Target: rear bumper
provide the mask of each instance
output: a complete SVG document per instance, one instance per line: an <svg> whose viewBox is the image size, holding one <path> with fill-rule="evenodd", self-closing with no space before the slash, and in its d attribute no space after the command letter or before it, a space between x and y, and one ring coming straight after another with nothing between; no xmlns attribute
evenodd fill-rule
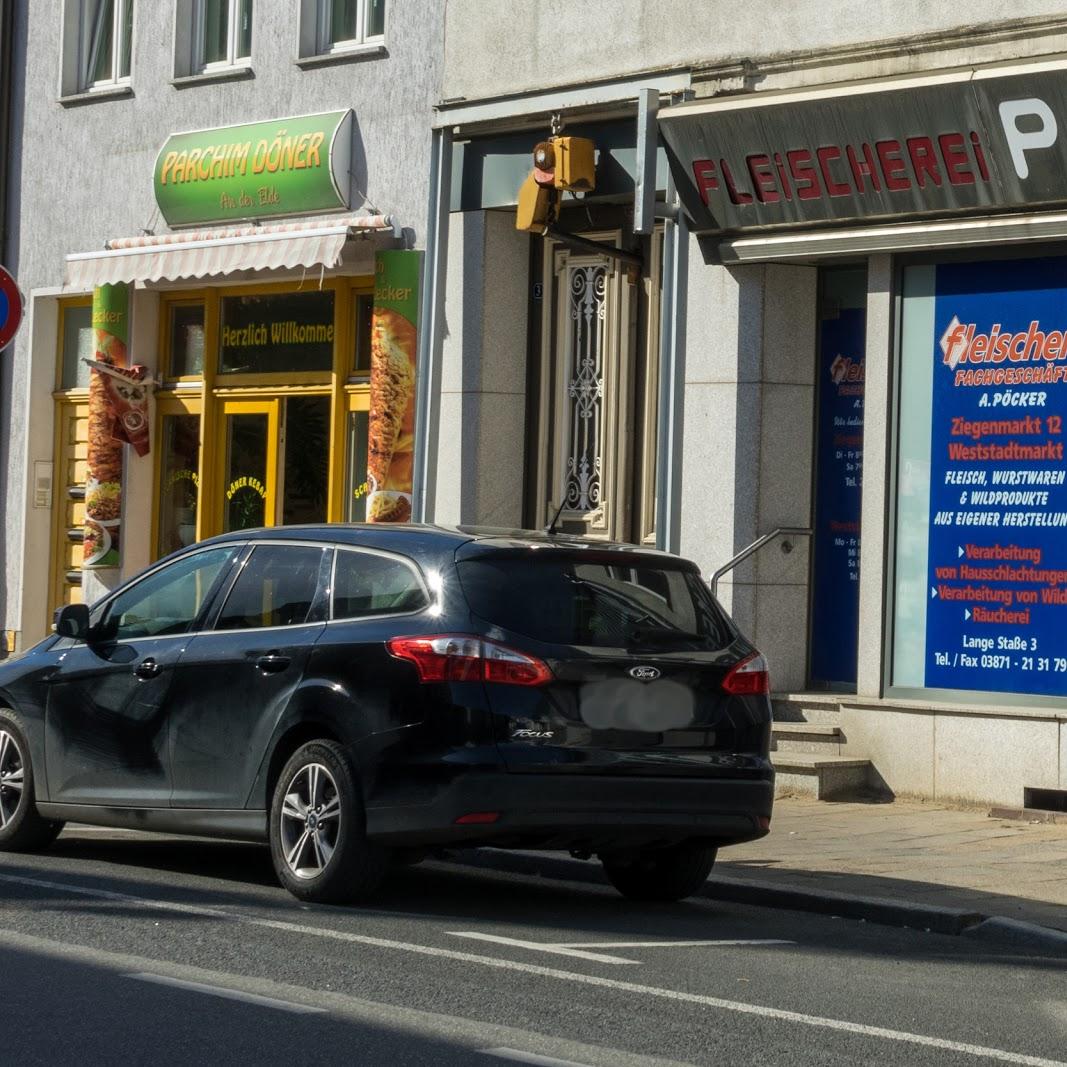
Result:
<svg viewBox="0 0 1067 1067"><path fill-rule="evenodd" d="M431 803L390 807L370 807L367 812L367 833L381 843L411 846L441 844L516 847L603 849L700 837L724 845L752 840L766 835L773 802L773 772L757 778L699 778L487 773L462 775L450 782ZM498 820L491 824L457 825L456 819L474 812L500 812Z"/></svg>

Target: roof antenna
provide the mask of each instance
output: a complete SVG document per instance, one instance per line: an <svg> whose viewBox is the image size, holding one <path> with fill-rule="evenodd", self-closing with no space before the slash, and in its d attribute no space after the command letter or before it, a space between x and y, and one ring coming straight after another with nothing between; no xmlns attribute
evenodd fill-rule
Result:
<svg viewBox="0 0 1067 1067"><path fill-rule="evenodd" d="M554 515L544 532L550 536L554 536L557 532L556 527L566 502L566 494L562 496L561 502Z"/></svg>

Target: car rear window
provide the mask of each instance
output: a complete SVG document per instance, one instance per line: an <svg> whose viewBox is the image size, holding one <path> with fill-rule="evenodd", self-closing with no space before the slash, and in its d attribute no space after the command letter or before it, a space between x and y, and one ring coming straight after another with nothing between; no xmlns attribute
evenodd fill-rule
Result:
<svg viewBox="0 0 1067 1067"><path fill-rule="evenodd" d="M458 562L462 589L475 616L541 642L598 647L724 649L733 639L732 627L696 572L644 562L603 562L557 554L488 557Z"/></svg>
<svg viewBox="0 0 1067 1067"><path fill-rule="evenodd" d="M429 602L426 592L412 566L398 559L372 553L339 549L336 558L332 611L333 619L344 619L415 612L427 607Z"/></svg>

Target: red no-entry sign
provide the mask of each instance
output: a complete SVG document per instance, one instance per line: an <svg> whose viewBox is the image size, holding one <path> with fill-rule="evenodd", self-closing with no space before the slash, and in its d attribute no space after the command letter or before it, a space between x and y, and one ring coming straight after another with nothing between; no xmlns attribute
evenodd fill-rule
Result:
<svg viewBox="0 0 1067 1067"><path fill-rule="evenodd" d="M23 314L23 298L13 277L4 267L0 266L0 350L4 349L13 339L21 323Z"/></svg>

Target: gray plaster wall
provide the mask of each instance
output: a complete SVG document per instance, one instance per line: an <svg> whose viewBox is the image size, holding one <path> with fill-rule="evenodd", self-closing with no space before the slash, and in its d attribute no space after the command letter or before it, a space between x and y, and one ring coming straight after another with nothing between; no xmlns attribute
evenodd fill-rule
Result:
<svg viewBox="0 0 1067 1067"><path fill-rule="evenodd" d="M522 4L507 0L447 0L443 97L447 100L486 98L549 87L584 83L652 69L723 66L815 52L865 52L872 43L942 35L966 39L970 31L1005 22L1064 20L1061 0L973 0L964 6L918 0L794 0L776 5L767 18L727 0L613 0L608 4L566 0L543 0ZM924 66L923 49L910 51L909 66ZM1005 44L1005 57L1019 54L1017 46Z"/></svg>
<svg viewBox="0 0 1067 1067"><path fill-rule="evenodd" d="M101 248L109 237L138 235L145 226L166 232L155 211L152 183L153 162L163 141L172 132L352 107L355 115L352 161L352 209L374 208L394 216L414 247L423 247L428 194L431 106L437 98L443 27L443 0L389 0L385 53L306 70L296 65L300 0L256 0L253 31L251 78L177 87L171 84L174 70L175 0L135 0L131 95L70 106L59 104L61 3L56 0L18 0L16 22L16 67L25 77L15 88L11 184L12 232L5 260L25 293L63 284L65 254ZM3 583L0 592L0 612L6 629L19 629L27 463L50 456L28 456L24 410L27 389L40 389L48 374L31 382L31 329L25 328L0 361L0 506L4 510ZM34 360L54 360L54 352L34 352Z"/></svg>
<svg viewBox="0 0 1067 1067"><path fill-rule="evenodd" d="M704 265L696 242L692 243L685 326L684 430L682 435L680 549L709 575L759 536L778 527L808 527L811 520L811 470L813 438L817 272L814 267L785 265L729 267ZM743 630L770 656L775 688L786 691L803 687L806 680L809 547L806 537L772 543L728 574L720 587L721 598Z"/></svg>
<svg viewBox="0 0 1067 1067"><path fill-rule="evenodd" d="M443 523L468 523L495 526L521 526L525 440L529 238L515 229L512 212L480 211L453 215L449 238L445 308L445 334L441 354L440 405L434 520Z"/></svg>

